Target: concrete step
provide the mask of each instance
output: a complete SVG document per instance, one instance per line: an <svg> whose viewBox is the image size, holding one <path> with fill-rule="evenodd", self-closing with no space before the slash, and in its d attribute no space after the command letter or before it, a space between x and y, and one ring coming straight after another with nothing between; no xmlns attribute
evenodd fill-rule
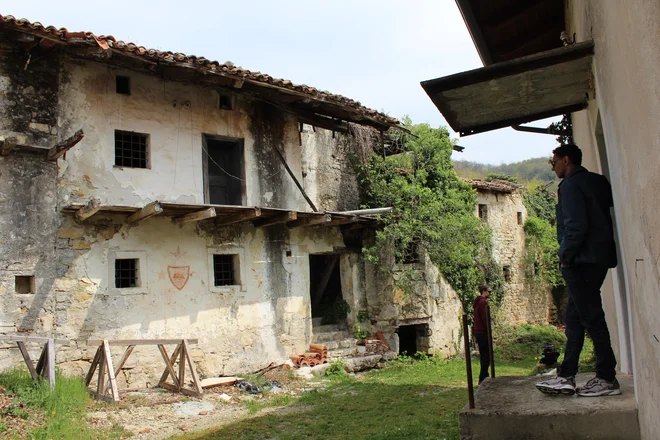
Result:
<svg viewBox="0 0 660 440"><path fill-rule="evenodd" d="M334 360L339 359L345 357L349 357L354 355L358 353L357 352L356 348L352 347L348 348L341 348L330 350L328 352L328 359L330 360Z"/></svg>
<svg viewBox="0 0 660 440"><path fill-rule="evenodd" d="M312 318L312 323L313 327L318 327L322 325L321 323L323 318L322 317L318 317L316 318Z"/></svg>
<svg viewBox="0 0 660 440"><path fill-rule="evenodd" d="M314 333L312 337L312 343L317 343L324 344L327 342L341 340L350 338L352 336L349 332L345 331L334 331L318 333Z"/></svg>
<svg viewBox="0 0 660 440"><path fill-rule="evenodd" d="M593 398L570 396L547 396L536 389L534 384L551 376L519 377L498 377L484 381L475 392L475 409L470 410L467 405L459 414L461 440L485 440L489 439L532 440L582 439L599 440L640 440L640 435L632 376L620 374L617 378L621 386L622 395ZM578 386L585 383L595 375L582 373L575 378Z"/></svg>
<svg viewBox="0 0 660 440"><path fill-rule="evenodd" d="M333 350L343 348L355 348L356 346L357 340L353 338L348 338L344 339L325 342L323 344L328 346L328 350Z"/></svg>

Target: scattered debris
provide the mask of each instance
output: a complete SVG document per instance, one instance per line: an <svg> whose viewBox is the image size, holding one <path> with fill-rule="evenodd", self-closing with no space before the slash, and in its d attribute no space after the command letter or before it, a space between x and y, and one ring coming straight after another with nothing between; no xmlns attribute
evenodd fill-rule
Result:
<svg viewBox="0 0 660 440"><path fill-rule="evenodd" d="M311 344L309 347L309 352L303 353L298 355L294 355L290 356L291 362L292 360L296 367L313 367L322 364L328 363L328 346L320 344Z"/></svg>
<svg viewBox="0 0 660 440"><path fill-rule="evenodd" d="M244 380L239 380L234 386L242 390L247 392L249 394L262 394L263 392L261 388L257 385L256 384L252 384Z"/></svg>

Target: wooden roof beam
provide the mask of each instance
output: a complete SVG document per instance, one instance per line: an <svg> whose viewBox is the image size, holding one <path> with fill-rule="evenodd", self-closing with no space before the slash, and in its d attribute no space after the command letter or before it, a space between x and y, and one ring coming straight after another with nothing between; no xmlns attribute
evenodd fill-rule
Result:
<svg viewBox="0 0 660 440"><path fill-rule="evenodd" d="M140 210L130 215L127 219L128 223L134 224L160 214L163 212L163 209L158 201L156 201L147 205Z"/></svg>
<svg viewBox="0 0 660 440"><path fill-rule="evenodd" d="M297 211L289 211L282 214L277 215L257 220L253 222L254 226L257 228L262 228L274 225L286 223L297 220Z"/></svg>
<svg viewBox="0 0 660 440"><path fill-rule="evenodd" d="M215 226L219 227L226 226L247 221L253 220L261 217L262 213L260 208L256 207L248 211L233 215L215 219Z"/></svg>
<svg viewBox="0 0 660 440"><path fill-rule="evenodd" d="M82 222L83 221L97 213L101 207L101 203L99 199L91 199L87 204L76 211L75 216L76 219Z"/></svg>
<svg viewBox="0 0 660 440"><path fill-rule="evenodd" d="M328 222L332 221L332 216L329 214L325 214L320 216L308 217L300 219L287 223L287 228L306 227L311 226L328 223Z"/></svg>
<svg viewBox="0 0 660 440"><path fill-rule="evenodd" d="M83 129L81 129L77 131L76 130L75 134L61 142L52 147L48 152L47 159L51 161L55 161L83 139L84 135Z"/></svg>
<svg viewBox="0 0 660 440"><path fill-rule="evenodd" d="M207 219L216 217L216 211L214 207L213 207L202 210L190 213L180 217L174 219L174 223L181 225L185 223L191 222L195 222Z"/></svg>

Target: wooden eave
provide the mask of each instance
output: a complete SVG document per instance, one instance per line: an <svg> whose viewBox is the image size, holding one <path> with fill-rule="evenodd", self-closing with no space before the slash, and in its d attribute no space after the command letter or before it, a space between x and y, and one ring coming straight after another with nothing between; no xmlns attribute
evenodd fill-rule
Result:
<svg viewBox="0 0 660 440"><path fill-rule="evenodd" d="M594 50L594 42L588 41L449 76L422 82L422 86L452 128L462 136L488 131L584 109L587 105L592 85L592 61Z"/></svg>
<svg viewBox="0 0 660 440"><path fill-rule="evenodd" d="M101 205L94 215L111 214L118 214L125 215L127 223L136 223L144 219L139 217L139 213L148 212L143 218L149 218L154 215L172 218L176 224L180 224L189 221L214 221L219 227L231 224L252 223L256 226L283 224L292 227L314 227L333 226L351 223L358 223L368 227L376 226L376 221L373 217L359 216L334 212L311 212L272 208L231 205L191 204L183 204L155 201L143 207L114 205ZM78 203L69 205L62 209L62 213L75 214L89 204ZM211 211L216 215L210 215Z"/></svg>

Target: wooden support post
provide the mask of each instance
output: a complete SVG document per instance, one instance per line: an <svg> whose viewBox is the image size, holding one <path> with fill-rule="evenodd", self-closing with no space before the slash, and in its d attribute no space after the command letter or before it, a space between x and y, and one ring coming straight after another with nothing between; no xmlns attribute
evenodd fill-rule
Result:
<svg viewBox="0 0 660 440"><path fill-rule="evenodd" d="M218 227L226 226L234 224L259 218L263 215L260 208L256 207L248 211L233 215L215 219L215 226Z"/></svg>
<svg viewBox="0 0 660 440"><path fill-rule="evenodd" d="M39 376L36 371L33 362L30 357L26 346L24 342L18 341L17 344L20 351L24 360L33 380L38 380Z"/></svg>
<svg viewBox="0 0 660 440"><path fill-rule="evenodd" d="M55 357L55 345L53 339L49 339L44 349L47 350L47 363L48 367L47 372L47 379L50 386L51 390L55 390L55 383L56 379L55 374L55 366L56 362Z"/></svg>
<svg viewBox="0 0 660 440"><path fill-rule="evenodd" d="M80 129L72 136L52 147L49 151L47 156L47 160L51 161L55 161L64 154L70 149L83 139L84 133L82 129Z"/></svg>
<svg viewBox="0 0 660 440"><path fill-rule="evenodd" d="M473 380L472 376L471 355L470 347L469 342L469 332L468 319L466 314L463 314L462 317L464 345L466 365L466 369L468 386L469 408L474 409L475 408L474 393Z"/></svg>
<svg viewBox="0 0 660 440"><path fill-rule="evenodd" d="M101 203L99 199L91 199L87 204L78 210L75 214L76 219L82 222L83 221L92 216L97 212L98 212L101 206Z"/></svg>
<svg viewBox="0 0 660 440"><path fill-rule="evenodd" d="M125 352L124 353L118 365L115 370L115 379L120 373L122 368L135 347L134 345L129 345Z"/></svg>
<svg viewBox="0 0 660 440"><path fill-rule="evenodd" d="M112 399L116 402L120 401L119 397L115 374L115 370L114 370L111 356L110 345L106 339L103 343L104 357L104 362L106 369L107 374L109 378L111 394L112 394ZM105 393L101 394L104 395Z"/></svg>
<svg viewBox="0 0 660 440"><path fill-rule="evenodd" d="M17 144L17 139L14 137L7 137L2 142L0 146L0 156L6 156L10 155L14 151Z"/></svg>
<svg viewBox="0 0 660 440"><path fill-rule="evenodd" d="M99 371L97 381L97 389L96 394L97 398L101 398L105 397L106 393L106 382L105 377L106 373L105 350L104 343L100 346Z"/></svg>
<svg viewBox="0 0 660 440"><path fill-rule="evenodd" d="M101 359L101 355L103 350L102 346L99 346L96 352L85 380L86 385L87 387L90 383L96 369Z"/></svg>
<svg viewBox="0 0 660 440"><path fill-rule="evenodd" d="M216 209L212 207L210 208L199 211L193 212L185 215L174 219L175 223L180 225L184 223L191 222L195 222L211 218L216 217Z"/></svg>
<svg viewBox="0 0 660 440"><path fill-rule="evenodd" d="M318 210L301 185L297 178L288 165L284 156L275 143L271 143L272 147L276 152L287 172L293 180L297 187L314 212L318 212Z"/></svg>
<svg viewBox="0 0 660 440"><path fill-rule="evenodd" d="M129 224L133 224L147 219L151 217L162 213L163 209L158 201L156 201L147 205L140 210L130 215L127 220Z"/></svg>
<svg viewBox="0 0 660 440"><path fill-rule="evenodd" d="M186 357L186 353L184 349L180 349L179 364L179 378L178 378L180 386L183 388L183 387L185 383L185 373Z"/></svg>
<svg viewBox="0 0 660 440"><path fill-rule="evenodd" d="M175 363L176 359L179 354L183 349L182 345L180 340L177 340L178 344L175 350L170 359L170 364ZM166 367L159 381L158 386L166 388L168 388L164 385L170 385L166 383L167 378L169 374L169 370Z"/></svg>
<svg viewBox="0 0 660 440"><path fill-rule="evenodd" d="M254 226L257 228L262 228L278 224L287 223L293 221L297 219L297 212L293 211L290 211L285 213L261 219L254 222Z"/></svg>
<svg viewBox="0 0 660 440"><path fill-rule="evenodd" d="M329 223L332 219L332 216L329 214L322 215L318 215L316 216L303 218L298 220L287 223L287 227L289 228L304 227L317 225Z"/></svg>
<svg viewBox="0 0 660 440"><path fill-rule="evenodd" d="M185 352L185 357L187 360L191 375L193 379L193 383L195 387L195 392L191 395L196 395L197 397L201 397L203 393L203 390L193 363L188 343L185 339L182 341L183 345L183 349ZM182 390L185 392L186 390Z"/></svg>
<svg viewBox="0 0 660 440"><path fill-rule="evenodd" d="M36 368L36 372L41 378L42 376L43 378L46 365L45 365L47 361L47 351L45 345L40 354L39 360L38 360Z"/></svg>
<svg viewBox="0 0 660 440"><path fill-rule="evenodd" d="M166 366L166 370L172 378L175 386L180 392L181 388L181 384L180 384L174 369L172 365L172 362L169 357L165 348L163 344L157 344ZM176 356L173 356L174 360L176 360Z"/></svg>

